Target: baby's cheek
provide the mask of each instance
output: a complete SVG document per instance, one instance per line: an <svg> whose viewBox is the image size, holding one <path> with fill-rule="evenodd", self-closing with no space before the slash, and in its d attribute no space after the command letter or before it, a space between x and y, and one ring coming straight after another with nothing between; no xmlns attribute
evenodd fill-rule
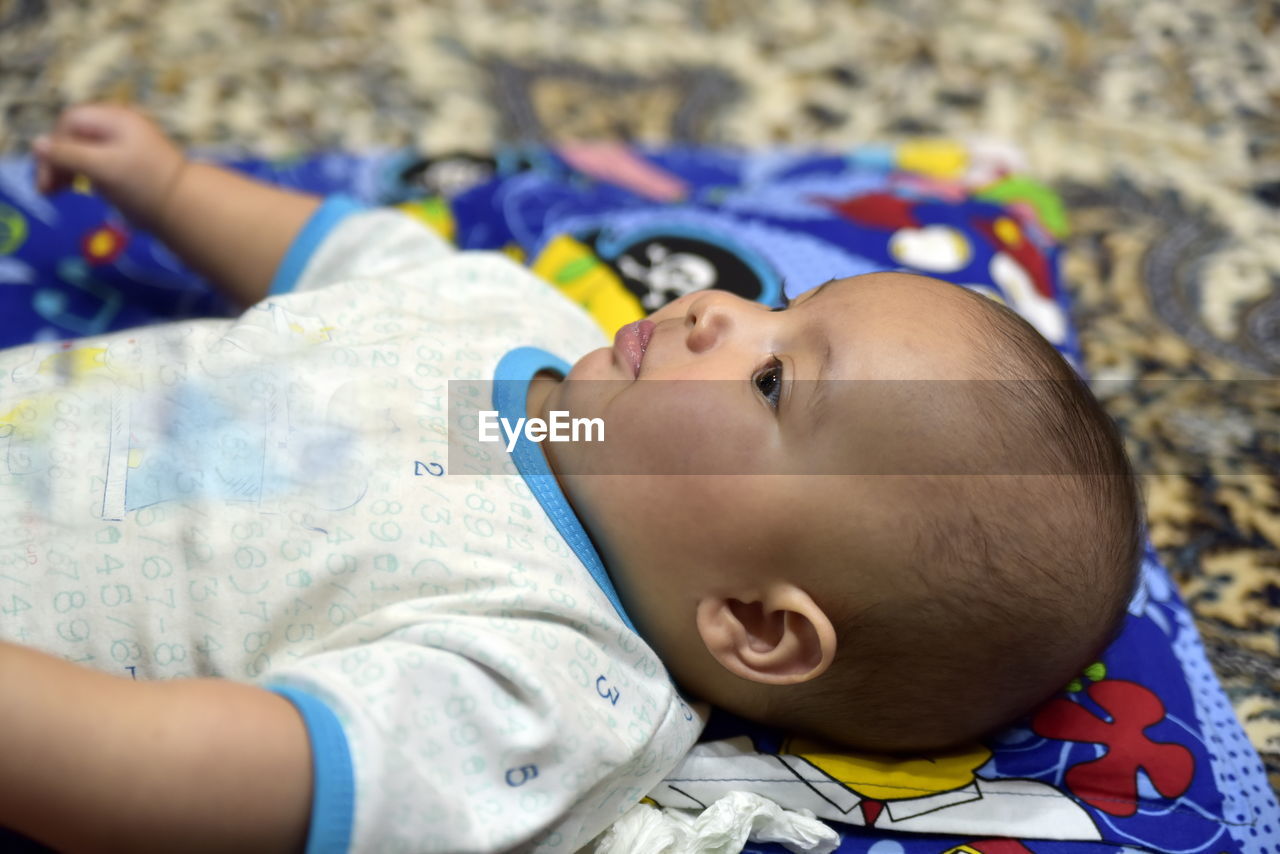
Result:
<svg viewBox="0 0 1280 854"><path fill-rule="evenodd" d="M649 401L642 407L630 409L625 415L612 417L607 423L608 436L619 463L624 464L626 473L637 475L677 475L704 474L722 468L716 449L723 440L722 432L726 426L712 411L698 406L696 382L662 384L685 387L677 393Z"/></svg>
<svg viewBox="0 0 1280 854"><path fill-rule="evenodd" d="M590 352L581 357L571 368L565 381L597 381L606 377L608 368L612 359L612 352L610 348L604 347Z"/></svg>

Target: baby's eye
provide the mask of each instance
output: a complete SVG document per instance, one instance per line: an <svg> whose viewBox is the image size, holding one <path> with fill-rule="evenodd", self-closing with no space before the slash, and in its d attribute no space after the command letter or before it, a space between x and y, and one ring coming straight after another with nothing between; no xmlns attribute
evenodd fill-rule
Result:
<svg viewBox="0 0 1280 854"><path fill-rule="evenodd" d="M781 363L776 357L771 359L770 363L754 375L753 380L757 389L773 409L777 409L780 401L783 375L783 368Z"/></svg>

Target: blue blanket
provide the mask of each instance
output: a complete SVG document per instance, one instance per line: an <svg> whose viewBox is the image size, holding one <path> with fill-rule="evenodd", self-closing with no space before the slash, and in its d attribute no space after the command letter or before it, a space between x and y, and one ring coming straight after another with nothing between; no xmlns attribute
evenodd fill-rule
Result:
<svg viewBox="0 0 1280 854"><path fill-rule="evenodd" d="M1059 242L1068 226L1053 192L1014 171L1002 158L943 141L837 154L781 151L751 153L673 148L642 150L610 145L510 149L492 158L448 157L425 160L411 153L321 154L290 162L223 161L265 180L322 194L341 192L369 203L398 206L466 249L499 249L524 262L588 309L608 333L690 290L716 286L771 305L830 278L886 269L917 270L978 291L1018 309L1077 367L1081 357L1058 271ZM719 789L754 788L790 806L810 808L841 830L841 852L912 854L919 852L1114 852L1118 849L1175 851L1188 853L1280 851L1280 812L1265 775L1205 657L1193 622L1153 549L1147 547L1139 589L1120 639L1060 695L986 744L943 756L898 760L836 753L718 713L704 736L705 761L682 766L653 795L660 804L705 805ZM29 160L0 161L0 346L90 335L173 319L230 313L229 305L150 236L133 229L86 185L51 200L35 194ZM764 843L753 851L784 851Z"/></svg>

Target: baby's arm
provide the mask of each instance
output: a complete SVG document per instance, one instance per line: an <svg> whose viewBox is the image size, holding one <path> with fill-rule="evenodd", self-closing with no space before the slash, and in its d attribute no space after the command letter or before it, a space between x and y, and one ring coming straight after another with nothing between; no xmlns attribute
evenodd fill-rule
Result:
<svg viewBox="0 0 1280 854"><path fill-rule="evenodd" d="M259 688L211 678L142 683L92 670L22 647L0 642L0 824L64 852L95 851L299 851L306 841L311 795L310 747L303 722L288 700Z"/></svg>
<svg viewBox="0 0 1280 854"><path fill-rule="evenodd" d="M275 271L297 233L320 204L319 197L264 184L233 171L190 160L145 116L131 108L105 104L87 104L68 109L61 115L52 134L35 140L38 190L48 193L67 187L77 172L86 175L100 192L138 226L152 232L190 266L208 278L242 307L253 304L266 296Z"/></svg>

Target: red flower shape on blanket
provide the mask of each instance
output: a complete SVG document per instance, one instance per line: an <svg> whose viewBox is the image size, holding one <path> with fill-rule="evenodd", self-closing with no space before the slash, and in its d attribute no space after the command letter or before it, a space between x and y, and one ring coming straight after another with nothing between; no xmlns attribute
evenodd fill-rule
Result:
<svg viewBox="0 0 1280 854"><path fill-rule="evenodd" d="M1091 806L1115 816L1131 816L1136 812L1138 803L1136 771L1143 769L1157 791L1166 798L1176 798L1189 789L1195 765L1192 754L1184 745L1150 741L1143 731L1165 718L1165 708L1156 694L1139 684L1121 680L1107 680L1090 685L1088 696L1111 716L1110 723L1080 705L1063 699L1050 700L1036 715L1032 723L1033 731L1044 737L1101 744L1107 749L1103 756L1074 766L1065 774L1065 782L1071 793Z"/></svg>

